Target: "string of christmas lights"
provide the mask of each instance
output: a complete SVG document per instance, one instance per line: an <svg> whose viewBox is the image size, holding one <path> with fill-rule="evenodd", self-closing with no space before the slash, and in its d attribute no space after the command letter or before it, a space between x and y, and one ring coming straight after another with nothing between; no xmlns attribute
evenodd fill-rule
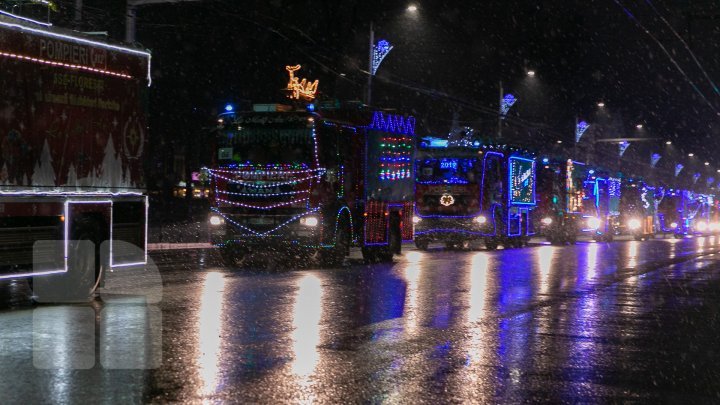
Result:
<svg viewBox="0 0 720 405"><path fill-rule="evenodd" d="M216 198L217 201L221 203L247 208L262 210L268 210L281 207L287 206L309 201L309 198L305 198L293 200L292 201L282 202L264 206L244 203L235 201L231 201L220 198Z"/></svg>
<svg viewBox="0 0 720 405"><path fill-rule="evenodd" d="M133 77L127 74L94 68L87 66L71 64L49 60L33 57L0 51L0 56L37 63L54 66L66 67L66 68L82 70L128 79L132 79Z"/></svg>
<svg viewBox="0 0 720 405"><path fill-rule="evenodd" d="M274 228L264 232L258 232L241 224L236 221L232 220L229 216L220 211L218 208L212 207L211 210L224 218L228 222L239 228L241 228L251 233L250 237L251 236L258 236L262 237L269 236L273 236L271 234L288 225L293 222L298 220L305 216L307 216L316 213L320 210L320 207L310 209L302 213L296 215L287 220Z"/></svg>
<svg viewBox="0 0 720 405"><path fill-rule="evenodd" d="M260 197L264 198L271 197L292 195L305 194L309 193L309 190L304 190L283 192L263 193L249 193L233 192L221 190L217 190L218 195L219 194L247 197Z"/></svg>
<svg viewBox="0 0 720 405"><path fill-rule="evenodd" d="M211 168L208 172L211 176L219 178L233 184L241 184L247 187L256 188L273 188L287 185L291 185L322 178L325 173L325 169L320 169L323 171L318 174L297 179L293 179L283 182L266 183L258 184L256 180L235 179L215 173Z"/></svg>

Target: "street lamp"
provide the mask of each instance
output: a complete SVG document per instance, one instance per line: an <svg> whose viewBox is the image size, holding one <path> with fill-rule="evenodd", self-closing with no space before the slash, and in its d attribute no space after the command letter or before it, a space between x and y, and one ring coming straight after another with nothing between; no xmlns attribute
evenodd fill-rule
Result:
<svg viewBox="0 0 720 405"><path fill-rule="evenodd" d="M528 70L527 73L528 76L533 77L535 76L535 71L533 70Z"/></svg>
<svg viewBox="0 0 720 405"><path fill-rule="evenodd" d="M693 157L694 155L694 153L688 153L688 157Z"/></svg>
<svg viewBox="0 0 720 405"><path fill-rule="evenodd" d="M666 141L665 143L666 145L670 145L673 143L670 141Z"/></svg>
<svg viewBox="0 0 720 405"><path fill-rule="evenodd" d="M368 71L367 92L366 90L365 104L370 105L372 98L372 83L373 77L376 73L380 65L389 52L394 48L388 41L383 39L375 43L374 21L371 20L369 34L369 48ZM418 7L414 4L409 4L405 11L415 14L418 10Z"/></svg>
<svg viewBox="0 0 720 405"><path fill-rule="evenodd" d="M643 127L643 125L641 124L637 124L636 127L638 129L642 129Z"/></svg>
<svg viewBox="0 0 720 405"><path fill-rule="evenodd" d="M605 107L605 103L601 101L597 103L597 106L601 108Z"/></svg>

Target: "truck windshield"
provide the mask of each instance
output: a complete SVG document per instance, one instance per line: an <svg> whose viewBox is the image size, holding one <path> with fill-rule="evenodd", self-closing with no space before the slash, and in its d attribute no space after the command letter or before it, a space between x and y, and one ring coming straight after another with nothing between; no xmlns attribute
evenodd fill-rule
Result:
<svg viewBox="0 0 720 405"><path fill-rule="evenodd" d="M438 183L461 184L472 184L477 183L476 159L444 158L426 159L418 160L417 169L418 182L430 184Z"/></svg>
<svg viewBox="0 0 720 405"><path fill-rule="evenodd" d="M305 127L301 128L282 128L275 126L250 126L234 131L226 132L220 135L218 141L218 159L221 164L234 163L238 164L271 165L275 164L308 167L312 165L314 147L311 129Z"/></svg>

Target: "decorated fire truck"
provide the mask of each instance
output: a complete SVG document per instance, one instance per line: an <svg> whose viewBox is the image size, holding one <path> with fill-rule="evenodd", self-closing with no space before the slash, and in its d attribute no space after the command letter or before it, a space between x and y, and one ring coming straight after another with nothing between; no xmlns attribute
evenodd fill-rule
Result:
<svg viewBox="0 0 720 405"><path fill-rule="evenodd" d="M482 231L485 235L485 244L487 249L494 250L500 245L506 248L526 246L530 237L535 234L534 224L532 215L536 205L536 158L527 151L502 145L488 145L483 147L482 172L480 192L481 206L484 215L477 221L483 224Z"/></svg>
<svg viewBox="0 0 720 405"><path fill-rule="evenodd" d="M418 159L416 188L415 238L419 241L418 246L423 248L432 240L444 240L454 244L478 238L483 240L487 249L493 250L501 245L505 248L520 247L527 244L534 231L532 212L536 205L535 192L536 161L534 157L526 151L504 145L488 145L481 145L476 151L464 151L465 155L453 153L446 157L428 155ZM448 208L457 203L457 208Z"/></svg>
<svg viewBox="0 0 720 405"><path fill-rule="evenodd" d="M461 248L468 247L473 240L482 240L487 236L483 229L487 217L482 213L480 201L480 188L481 184L483 155L478 143L465 145L449 144L447 140L428 137L420 142L415 161L416 168L415 191L414 240L418 249L425 250L431 242L444 243L447 248Z"/></svg>
<svg viewBox="0 0 720 405"><path fill-rule="evenodd" d="M622 183L623 190L620 204L621 210L621 214L619 220L619 228L621 233L632 236L637 240L644 240L654 238L657 231L657 227L656 214L661 195L660 190L655 187L651 186L639 179L629 179Z"/></svg>
<svg viewBox="0 0 720 405"><path fill-rule="evenodd" d="M540 192L537 217L541 233L553 244L575 243L579 235L587 235L597 240L612 241L619 213L620 190L621 180L598 168L593 168L571 159L557 159L543 158L541 167L538 172L538 185Z"/></svg>
<svg viewBox="0 0 720 405"><path fill-rule="evenodd" d="M35 21L5 14L0 17L0 192L0 279L34 278L36 286L40 277L46 283L62 283L67 289L67 294L87 298L108 268L146 262L147 197L145 193L142 168L147 137L144 96L150 82L150 54L144 50L111 44ZM138 249L125 249L120 246L134 245Z"/></svg>
<svg viewBox="0 0 720 405"><path fill-rule="evenodd" d="M415 121L413 117L379 111L371 111L358 104L318 106L303 103L293 106L277 104L256 104L251 111L225 113L221 115L217 141L216 164L205 169L213 185L214 200L209 219L212 231L212 240L229 263L237 264L250 252L262 250L294 255L315 256L325 264L340 265L348 253L351 245L355 243L361 247L364 258L369 261L386 261L401 250L401 242L412 240L412 217L414 177L413 158L415 147Z"/></svg>

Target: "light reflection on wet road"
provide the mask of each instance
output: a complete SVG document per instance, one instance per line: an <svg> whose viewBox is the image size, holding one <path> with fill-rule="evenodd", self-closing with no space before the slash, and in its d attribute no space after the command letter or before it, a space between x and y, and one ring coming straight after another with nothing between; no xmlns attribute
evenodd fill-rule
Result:
<svg viewBox="0 0 720 405"><path fill-rule="evenodd" d="M358 264L342 269L311 269L274 273L227 269L171 256L159 259L163 279L161 367L149 370L113 370L103 366L102 358L150 356L154 345L122 345L154 323L151 307L98 302L88 305L31 307L18 298L25 286L18 284L3 287L0 326L0 390L4 402L200 402L204 401L257 402L423 402L443 400L516 403L526 401L581 402L676 400L687 397L703 401L720 401L720 372L715 337L720 330L717 310L720 306L720 271L713 253L720 248L720 239L708 238L640 242L588 243L565 247L543 246L495 252L408 251L393 264L367 266ZM71 355L87 369L41 369L32 343L44 340L47 356ZM94 334L85 332L74 319L89 312L96 325ZM47 331L33 331L33 320L44 313Z"/></svg>

